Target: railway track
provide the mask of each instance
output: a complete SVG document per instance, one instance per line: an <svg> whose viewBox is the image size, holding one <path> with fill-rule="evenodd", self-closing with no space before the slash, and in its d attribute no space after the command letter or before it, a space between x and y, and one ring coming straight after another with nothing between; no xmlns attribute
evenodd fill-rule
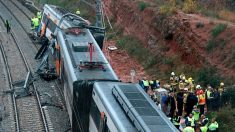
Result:
<svg viewBox="0 0 235 132"><path fill-rule="evenodd" d="M16 90L13 84L18 81L23 80L25 76L23 75L27 73L27 72L31 72L30 68L22 51L13 32L7 35L7 39L4 43L6 43L5 46L2 41L0 46L4 62L6 66L7 76L9 81L10 91L7 92L13 93L12 94L12 98L14 111L14 115L16 126L15 124L15 129L17 132L22 131L48 131L43 110L41 106L40 99L36 88L33 83L31 87L32 91L32 95L28 96L19 97L19 95L14 91ZM25 90L21 88L21 92L25 95ZM3 18L1 17L2 22L4 22Z"/></svg>
<svg viewBox="0 0 235 132"><path fill-rule="evenodd" d="M4 8L8 8L7 9L12 15L18 23L22 28L25 33L31 38L32 38L33 31L31 29L29 25L31 25L31 18L35 16L35 15L28 11L26 12L25 10L27 9L22 5L16 0L17 1L13 0L4 1L6 0L0 0L0 3L6 7ZM39 45L37 45L35 43L34 47L36 48L37 51L39 49ZM18 17L19 16L21 17Z"/></svg>
<svg viewBox="0 0 235 132"><path fill-rule="evenodd" d="M1 41L1 51L6 68L8 80L9 80L10 90L9 92L12 93L13 106L14 110L14 114L16 125L16 130L17 132L22 131L47 131L47 127L44 115L43 109L42 109L40 101L37 90L33 84L32 87L32 95L28 96L19 97L19 96L15 91L14 82L25 79L16 75L20 75L14 73L25 72L30 72L29 66L20 48L16 39L15 38L14 33L10 33L8 37L7 44L4 45ZM16 68L15 69L13 62L8 59L12 56L14 56L18 63ZM14 52L8 52L10 48ZM22 94L25 90L22 89ZM13 42L15 44L13 44L9 42ZM12 45L7 45L8 43Z"/></svg>
<svg viewBox="0 0 235 132"><path fill-rule="evenodd" d="M63 97L63 91L58 87L60 87L57 83L56 81L55 81L48 83L39 79L40 80L34 81L35 87L39 89L37 90L40 94L40 98L43 109L44 114L45 112L44 122L48 123L47 124L47 130L42 130L45 131L55 131L62 132L68 130L70 126L68 121L68 117ZM0 14L5 19L6 19L10 20L13 28L12 31L14 31L15 37L19 44L19 47L21 47L22 51L25 55L25 57L28 62L30 66L31 71L34 71L38 64L34 59L34 55L36 54L38 48L34 45L32 44L32 40L29 39L28 33L31 31L30 26L30 18L32 14L28 15L26 13L30 11L25 11L26 7L23 7L23 5L17 1L11 0L7 1L3 0L0 0L0 12L3 14ZM26 105L27 103L24 108L28 109L29 104L36 104L35 101ZM42 129L37 128L36 132ZM26 103L28 99L25 98ZM21 104L22 106L25 104ZM26 72L27 70L23 71ZM28 119L23 119L26 120Z"/></svg>

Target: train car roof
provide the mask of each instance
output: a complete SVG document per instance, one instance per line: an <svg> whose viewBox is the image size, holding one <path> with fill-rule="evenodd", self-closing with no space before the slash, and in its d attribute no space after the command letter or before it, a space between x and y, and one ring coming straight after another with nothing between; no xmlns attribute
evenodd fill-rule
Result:
<svg viewBox="0 0 235 132"><path fill-rule="evenodd" d="M112 68L103 53L89 30L85 28L69 28L71 29L61 30L59 31L57 36L57 40L62 47L63 53L67 55L68 56L64 56L69 60L68 66L69 64L72 68L73 66L71 73L75 73L76 79L77 80L118 80L118 79ZM92 43L94 50L92 59L92 63L94 63L94 66L93 64L91 69L89 65L85 64L90 62L90 55L88 47L88 43ZM73 30L77 30L77 34L74 34Z"/></svg>
<svg viewBox="0 0 235 132"><path fill-rule="evenodd" d="M59 15L56 17L61 17L65 14L70 13L69 11L62 8L58 6L47 4L44 5L44 10L47 9L48 10L55 15Z"/></svg>
<svg viewBox="0 0 235 132"><path fill-rule="evenodd" d="M138 84L127 83L117 82L95 82L94 87L93 91L98 95L102 102L105 106L112 119L115 123L115 124L122 132L122 129L128 129L128 132L137 131L133 129L133 127L137 127L132 124L133 121L135 123L142 118L141 124L140 124L136 126L141 126L142 125L148 129L149 131L170 132L176 132L178 131L170 121L164 114L148 96ZM133 106L130 107L130 109L136 109L135 114L139 112L140 112L138 116L134 117L138 120L131 121L133 118L130 120L129 117L135 116L130 114L132 110L128 110L126 106L122 104L120 104L120 97L116 97L114 92L116 88L120 88L124 91L125 91L127 96L124 98L126 99L130 98L129 102L133 103L134 102ZM145 97L146 100L142 100L144 99L140 97ZM147 103L142 103L146 101L149 102ZM126 110L128 111L127 114L125 112ZM127 127L128 128L123 128L123 127ZM144 109L143 111L140 109ZM135 90L138 89L137 91ZM129 103L124 103L127 104Z"/></svg>
<svg viewBox="0 0 235 132"><path fill-rule="evenodd" d="M137 130L131 121L126 115L122 108L120 106L118 102L112 94L112 89L115 84L117 84L118 83L108 82L96 82L94 85L93 90L95 94L99 97L102 102L102 103L107 111L111 119L115 126L118 130L118 131L123 132L136 132Z"/></svg>

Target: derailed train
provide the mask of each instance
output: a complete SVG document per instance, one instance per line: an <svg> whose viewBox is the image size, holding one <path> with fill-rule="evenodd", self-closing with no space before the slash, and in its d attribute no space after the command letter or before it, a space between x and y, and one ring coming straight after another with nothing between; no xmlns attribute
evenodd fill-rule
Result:
<svg viewBox="0 0 235 132"><path fill-rule="evenodd" d="M102 33L103 29L90 26L88 22L84 19L68 12L56 6L46 4L44 7L43 16L41 22L41 36L45 36L53 46L53 54L55 62L54 65L46 65L49 66L55 67L55 72L59 77L61 81L67 109L71 124L71 128L73 132L125 132L148 131L165 132L178 131L165 115L159 109L138 84L125 83L120 82L118 78L102 52L100 47L103 43L97 44L97 37L93 34L98 33Z"/></svg>

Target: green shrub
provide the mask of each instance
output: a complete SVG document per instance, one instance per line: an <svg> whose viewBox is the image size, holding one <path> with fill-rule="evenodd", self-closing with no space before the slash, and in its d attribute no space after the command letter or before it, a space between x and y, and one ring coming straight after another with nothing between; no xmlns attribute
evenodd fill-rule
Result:
<svg viewBox="0 0 235 132"><path fill-rule="evenodd" d="M213 40L209 40L206 46L206 50L209 52L211 52L214 48L218 46L218 42L217 44L216 40L212 39Z"/></svg>
<svg viewBox="0 0 235 132"><path fill-rule="evenodd" d="M226 46L227 41L224 39L219 39L219 40L212 38L214 39L209 40L206 46L206 50L209 52L213 51L216 47L223 48L224 48L225 44Z"/></svg>
<svg viewBox="0 0 235 132"><path fill-rule="evenodd" d="M201 69L200 69L197 76L198 77L197 81L201 83L205 86L208 84L210 84L213 88L214 86L214 88L219 86L221 78L221 77L217 75L216 69L211 67L205 67Z"/></svg>
<svg viewBox="0 0 235 132"><path fill-rule="evenodd" d="M139 10L142 11L147 7L150 6L148 4L142 1L138 3Z"/></svg>
<svg viewBox="0 0 235 132"><path fill-rule="evenodd" d="M234 108L235 108L235 85L233 86L231 86L226 88L227 90L228 95L229 95L231 107Z"/></svg>
<svg viewBox="0 0 235 132"><path fill-rule="evenodd" d="M219 24L217 25L212 29L211 34L213 37L216 37L221 33L227 28L227 24Z"/></svg>
<svg viewBox="0 0 235 132"><path fill-rule="evenodd" d="M231 109L231 107L223 107L223 108L219 110L221 111L216 112L212 112L208 115L206 116L210 119L213 119L211 118L215 117L217 122L218 122L219 126L219 131L226 132L231 132L235 131L234 122L235 124L235 117L234 112L235 114L235 109Z"/></svg>
<svg viewBox="0 0 235 132"><path fill-rule="evenodd" d="M139 40L131 36L124 36L118 40L117 41L116 43L118 47L119 48L127 51L128 54L132 57L136 58L144 67L144 68L148 68L156 64L157 62L157 58L150 53L149 49L144 46Z"/></svg>
<svg viewBox="0 0 235 132"><path fill-rule="evenodd" d="M163 63L172 67L174 66L174 59L170 57L167 57L163 59Z"/></svg>

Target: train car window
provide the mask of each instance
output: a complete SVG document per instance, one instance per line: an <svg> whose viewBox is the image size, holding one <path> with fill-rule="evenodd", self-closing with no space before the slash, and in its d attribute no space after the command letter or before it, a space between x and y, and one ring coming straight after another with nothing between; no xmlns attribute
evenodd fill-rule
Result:
<svg viewBox="0 0 235 132"><path fill-rule="evenodd" d="M53 34L56 28L56 24L50 19L49 18L48 27L51 31Z"/></svg>
<svg viewBox="0 0 235 132"><path fill-rule="evenodd" d="M42 18L42 22L46 24L47 19L47 15L44 13Z"/></svg>
<svg viewBox="0 0 235 132"><path fill-rule="evenodd" d="M95 124L97 129L99 129L100 120L101 116L100 118L100 112L98 108L93 99L92 97L91 105L90 114Z"/></svg>

